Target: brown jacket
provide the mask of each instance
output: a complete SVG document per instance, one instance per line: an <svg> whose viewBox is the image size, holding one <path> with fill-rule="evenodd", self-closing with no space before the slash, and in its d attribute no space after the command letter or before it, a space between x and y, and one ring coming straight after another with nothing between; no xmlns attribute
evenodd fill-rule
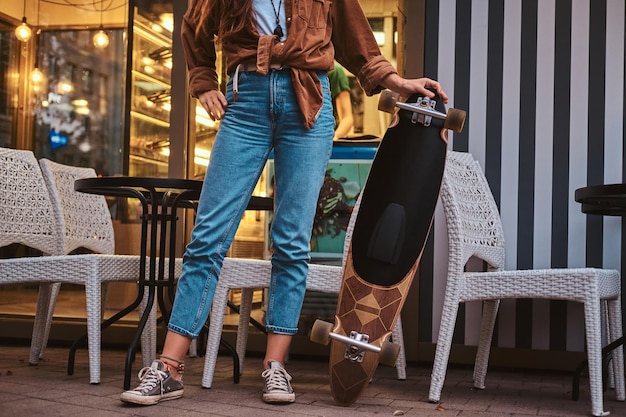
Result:
<svg viewBox="0 0 626 417"><path fill-rule="evenodd" d="M304 117L304 123L309 128L315 123L323 102L321 84L316 71L327 71L333 68L334 58L357 77L367 95L372 95L381 91L380 82L387 76L397 71L382 55L358 0L284 0L287 19L287 38L283 43L275 36L260 36L256 31L237 34L237 43L222 43L222 50L226 60L227 72L231 75L240 63L255 64L259 73L266 74L272 65L290 68L299 106ZM198 97L201 93L218 88L218 78L216 70L216 52L213 40L218 31L219 17L210 15L206 22L193 21L189 10L183 20L181 33L189 74L189 83L192 96ZM204 25L204 30L196 38L195 29L200 24Z"/></svg>

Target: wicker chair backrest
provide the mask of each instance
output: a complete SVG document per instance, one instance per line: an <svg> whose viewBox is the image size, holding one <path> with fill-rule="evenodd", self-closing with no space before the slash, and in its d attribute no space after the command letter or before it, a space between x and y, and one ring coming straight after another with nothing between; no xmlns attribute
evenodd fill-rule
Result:
<svg viewBox="0 0 626 417"><path fill-rule="evenodd" d="M94 169L61 164L42 158L40 162L42 172L50 193L50 198L57 222L63 226L64 234L64 250L66 254L80 248L84 248L102 254L115 254L114 232L110 212L104 196L82 193L74 190L74 183L77 179L97 177Z"/></svg>
<svg viewBox="0 0 626 417"><path fill-rule="evenodd" d="M59 231L56 227L51 203L45 183L38 163L32 151L0 148L0 247L15 244L21 244L40 251L47 255L55 255L62 254L62 244Z"/></svg>
<svg viewBox="0 0 626 417"><path fill-rule="evenodd" d="M479 164L473 158L471 154L453 151L449 151L445 169L441 192L441 199L445 214L448 231L449 261L449 272L462 273L465 265L472 256L487 261L489 270L500 270L504 268L505 252L505 245L503 231L499 212L489 185Z"/></svg>

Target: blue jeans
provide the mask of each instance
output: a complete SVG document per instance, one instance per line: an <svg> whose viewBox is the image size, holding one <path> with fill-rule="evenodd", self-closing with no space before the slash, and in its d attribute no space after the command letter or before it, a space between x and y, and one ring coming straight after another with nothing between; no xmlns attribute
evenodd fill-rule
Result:
<svg viewBox="0 0 626 417"><path fill-rule="evenodd" d="M324 72L319 73L324 93L324 103L317 121L310 130L305 127L293 90L290 70L271 70L266 76L253 72L239 72L239 99L233 102L232 79L228 83L226 98L229 104L212 149L210 162L205 177L194 228L184 256L183 271L179 281L168 329L184 336L197 337L208 316L224 257L227 253L253 190L266 164L270 151L274 151L275 170L274 217L271 231L272 249L272 270L266 316L267 330L273 333L295 335L306 287L311 235L318 196L332 148L334 121L328 80Z"/></svg>

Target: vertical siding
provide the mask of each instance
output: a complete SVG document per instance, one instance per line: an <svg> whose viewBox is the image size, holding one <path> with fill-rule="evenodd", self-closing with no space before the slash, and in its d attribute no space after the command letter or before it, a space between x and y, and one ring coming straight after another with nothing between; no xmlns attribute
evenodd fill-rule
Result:
<svg viewBox="0 0 626 417"><path fill-rule="evenodd" d="M550 232L550 267L568 267L568 245L563 243L568 241L568 219L567 212L570 202L570 195L569 186L562 186L569 183L569 157L570 113L570 95L571 73L570 69L572 50L571 46L572 10L571 2L558 0L555 4L554 45L554 73L554 87L552 96L554 104L553 112L550 116L553 120L552 141L553 154L550 168L552 197L551 201ZM567 311L567 303L562 301L551 301L550 306L548 331L549 335L549 348L556 350L562 350L566 349Z"/></svg>
<svg viewBox="0 0 626 417"><path fill-rule="evenodd" d="M555 102L553 92L555 87L554 67L555 63L555 12L556 6L554 0L544 1L538 2L537 19L537 44L543 46L536 51L536 81L535 96L540 98L539 102L535 109L535 145L534 164L536 168L536 173L533 186L535 191L535 202L532 215L534 219L533 236L543 235L544 239L534 239L532 248L534 263L541 265L550 265L550 245L552 232L551 228L552 200L553 191L552 178L552 162L554 155L554 149L552 139L554 132L554 125L553 118ZM546 300L533 300L531 331L532 349L550 349L550 326L546 318L550 316L551 302ZM559 327L564 330L564 324Z"/></svg>
<svg viewBox="0 0 626 417"><path fill-rule="evenodd" d="M426 33L436 34L425 39L425 75L437 78L451 96L450 106L468 109L465 131L450 138L453 150L471 152L483 167L501 212L507 248L506 268L529 268L593 266L619 269L625 261L621 255L624 242L622 219L583 215L574 199L574 189L590 184L624 182L625 134L624 110L625 82L625 6L622 0L427 0ZM502 303L495 342L499 347L584 351L584 336L581 329L582 309L574 303L542 300L508 300ZM438 208L434 231L420 279L420 342L435 342L438 334L447 263L445 222L442 211ZM454 342L476 344L480 305L471 303L462 310Z"/></svg>
<svg viewBox="0 0 626 417"><path fill-rule="evenodd" d="M604 121L606 132L604 144L604 183L618 183L623 182L623 171L614 167L623 167L624 137L624 84L625 74L624 57L625 44L624 39L626 10L624 1L613 0L607 1L606 42L606 57L605 71L607 83L604 88L606 89L604 109L605 108ZM616 217L604 217L603 266L611 268L620 269L621 255L621 239L618 233L611 233L610 230L619 230L621 226L621 219Z"/></svg>

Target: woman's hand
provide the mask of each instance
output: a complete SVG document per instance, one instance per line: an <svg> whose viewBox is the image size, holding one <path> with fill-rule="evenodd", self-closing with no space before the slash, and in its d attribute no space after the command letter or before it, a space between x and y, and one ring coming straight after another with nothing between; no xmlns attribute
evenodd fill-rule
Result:
<svg viewBox="0 0 626 417"><path fill-rule="evenodd" d="M226 110L228 104L224 96L220 91L216 90L209 90L199 95L198 98L199 101L203 107L207 112L210 118L214 121L221 120Z"/></svg>
<svg viewBox="0 0 626 417"><path fill-rule="evenodd" d="M442 98L443 102L447 104L448 100L448 96L443 90L440 84L436 81L429 78L407 79L401 77L397 74L391 74L384 79L381 83L382 86L399 94L404 97L408 97L412 94L417 93L422 94L430 98L433 98L435 94L430 89L434 89L438 95Z"/></svg>

